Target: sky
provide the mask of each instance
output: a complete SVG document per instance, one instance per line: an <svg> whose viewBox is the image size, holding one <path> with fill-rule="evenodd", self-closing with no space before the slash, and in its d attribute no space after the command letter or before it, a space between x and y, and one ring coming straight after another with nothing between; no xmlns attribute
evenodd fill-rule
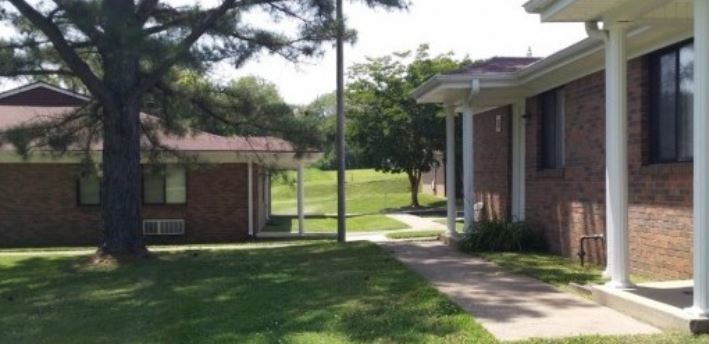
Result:
<svg viewBox="0 0 709 344"><path fill-rule="evenodd" d="M541 23L538 15L527 14L522 7L526 0L412 0L409 10L389 12L381 9L370 9L359 1L345 1L345 14L349 28L354 28L359 34L355 44L345 46L345 67L365 61L366 57L376 57L416 49L420 44L429 43L431 56L452 51L459 59L467 56L474 60L500 56L526 56L530 47L534 56L545 57L584 38L586 33L582 24ZM323 57L296 65L276 56L262 55L238 69L222 63L209 74L211 78L223 83L246 75L256 75L275 83L286 102L296 105L308 104L318 96L334 91L336 83L334 47L327 45L327 53ZM265 17L252 19L257 24L273 24L272 19ZM175 5L193 4L195 0L166 0ZM16 82L0 82L0 89L16 87ZM204 7L211 5L217 0L199 0ZM0 36L9 35L7 28L0 28Z"/></svg>
<svg viewBox="0 0 709 344"><path fill-rule="evenodd" d="M526 13L522 7L526 0L412 0L412 6L406 11L389 12L382 10L374 10L360 4L345 1L345 12L349 26L359 31L356 44L345 47L345 66L365 61L365 57L374 57L402 51L413 50L423 43L430 44L432 55L453 51L459 59L467 55L474 60L500 56L526 56L530 47L534 56L545 57L584 38L586 33L582 24L541 23L539 16ZM247 75L256 75L274 82L285 100L293 104L307 104L319 95L333 91L336 84L334 48L327 47L328 51L322 58L303 64L295 65L280 58L266 55L250 62L238 70L225 66L219 68L212 76L223 81Z"/></svg>

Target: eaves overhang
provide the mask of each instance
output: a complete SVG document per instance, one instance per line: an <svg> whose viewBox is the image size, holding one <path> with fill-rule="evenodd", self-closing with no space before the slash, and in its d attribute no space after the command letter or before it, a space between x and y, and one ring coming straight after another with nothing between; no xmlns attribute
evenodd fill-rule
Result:
<svg viewBox="0 0 709 344"><path fill-rule="evenodd" d="M589 37L532 64L518 71L502 73L465 73L449 75L438 75L431 78L415 90L411 95L420 103L435 103L451 105L471 100L491 105L496 100L500 102L499 106L506 105L510 97L516 95L521 98L530 97L545 91L562 85L587 75L604 69L604 43L601 39ZM691 38L692 34L691 22L681 25L663 26L661 30L649 25L634 26L628 33L628 59L636 58L671 44ZM471 94L473 80L477 80L480 90L477 96Z"/></svg>

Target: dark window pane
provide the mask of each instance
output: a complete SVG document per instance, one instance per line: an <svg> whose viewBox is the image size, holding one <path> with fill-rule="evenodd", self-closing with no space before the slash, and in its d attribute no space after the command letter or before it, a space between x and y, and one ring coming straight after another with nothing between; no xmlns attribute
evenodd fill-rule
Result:
<svg viewBox="0 0 709 344"><path fill-rule="evenodd" d="M658 161L667 161L676 160L676 108L677 96L676 92L677 88L677 55L675 51L659 56L657 82L656 117L656 156Z"/></svg>
<svg viewBox="0 0 709 344"><path fill-rule="evenodd" d="M100 205L101 202L100 197L100 185L101 181L99 177L93 176L88 176L79 178L79 193L78 191L79 203L81 205Z"/></svg>
<svg viewBox="0 0 709 344"><path fill-rule="evenodd" d="M555 167L559 168L563 167L564 163L564 131L565 127L564 118L564 109L565 103L563 93L560 89L554 92L555 98L555 111L554 109L555 117L555 126L556 130L555 135L555 157L556 155Z"/></svg>
<svg viewBox="0 0 709 344"><path fill-rule="evenodd" d="M678 159L684 161L692 159L693 155L693 94L694 84L693 80L694 72L694 52L693 45L688 45L681 48L679 52L679 74L678 115Z"/></svg>
<svg viewBox="0 0 709 344"><path fill-rule="evenodd" d="M143 175L143 193L144 203L149 204L165 204L165 177L164 172L159 169L149 167L145 167Z"/></svg>
<svg viewBox="0 0 709 344"><path fill-rule="evenodd" d="M556 168L557 166L556 162L557 156L556 148L557 146L556 142L557 128L556 104L557 100L554 92L548 92L542 95L542 115L543 119L542 126L542 160L543 168L550 169Z"/></svg>

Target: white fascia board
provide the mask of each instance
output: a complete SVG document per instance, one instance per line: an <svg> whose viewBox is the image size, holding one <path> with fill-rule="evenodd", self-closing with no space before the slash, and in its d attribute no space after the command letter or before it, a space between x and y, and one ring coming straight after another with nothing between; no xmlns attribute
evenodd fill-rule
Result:
<svg viewBox="0 0 709 344"><path fill-rule="evenodd" d="M531 65L523 70L516 72L518 78L520 83L524 84L544 76L549 73L562 67L573 63L605 49L603 40L587 38L556 53Z"/></svg>
<svg viewBox="0 0 709 344"><path fill-rule="evenodd" d="M523 6L523 7L527 13L534 14L539 14L545 10L554 0L528 0Z"/></svg>
<svg viewBox="0 0 709 344"><path fill-rule="evenodd" d="M552 2L546 6L543 11L540 12L541 20L544 22L551 22L556 21L553 17L570 6L579 0L557 0Z"/></svg>
<svg viewBox="0 0 709 344"><path fill-rule="evenodd" d="M516 92L528 97L540 92L560 86L577 79L604 69L604 54L605 44L601 39L587 38L533 64L522 70L511 73L466 74L439 75L430 79L416 90L417 100L421 103L436 103L441 97L434 96L448 90L462 90L471 88L471 80L479 79L481 89L492 90L498 88L516 88ZM646 42L628 52L628 58L633 59L644 55L661 48L692 37L692 31L677 29L676 32L664 34L659 37L648 38ZM653 28L643 25L631 30L628 35L629 40L644 34ZM572 65L583 61L584 67L554 74L561 69Z"/></svg>
<svg viewBox="0 0 709 344"><path fill-rule="evenodd" d="M249 152L205 151L181 152L192 163L200 164L219 163L245 163L249 161L269 167L281 169L292 169L297 168L300 163L307 165L311 165L321 159L324 153L303 153L299 156L294 152L267 152L263 153ZM40 152L36 152L26 159L16 153L9 151L2 151L0 154L0 164L14 164L18 163L29 164L76 164L81 162L84 156L82 152L68 152L62 155L53 154L46 151ZM180 162L176 157L166 153L164 157L161 157L160 161L166 163L175 163ZM91 153L93 160L98 163L102 160L102 154L99 150ZM148 158L143 158L141 162L148 162Z"/></svg>

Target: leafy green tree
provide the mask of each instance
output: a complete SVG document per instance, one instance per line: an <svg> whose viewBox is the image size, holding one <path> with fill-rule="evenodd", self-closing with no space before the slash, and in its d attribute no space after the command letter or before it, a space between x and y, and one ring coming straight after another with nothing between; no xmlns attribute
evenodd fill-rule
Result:
<svg viewBox="0 0 709 344"><path fill-rule="evenodd" d="M317 121L317 129L321 136L321 149L323 156L317 164L318 167L324 170L333 170L337 168L336 144L336 100L335 93L331 92L317 97L316 99L302 109L305 116L311 121ZM356 144L348 141L346 153L346 162L348 169L357 168L370 168L371 166L363 165L360 156L361 152Z"/></svg>
<svg viewBox="0 0 709 344"><path fill-rule="evenodd" d="M179 124L171 110L182 113L176 105L189 101L198 112L192 116L206 116L236 127L243 125L243 120L224 115L223 109L234 108L213 95L214 87L187 87L181 84L181 71L191 71L199 76L216 63L227 62L238 68L261 52L276 54L296 62L302 57L321 55L323 43L341 35L352 38L353 32L345 32L335 18L335 0L215 0L211 7L198 0L179 6L159 0L1 0L0 23L15 30L11 38L0 41L0 77L58 77L78 83L96 100L79 111L42 127L13 130L2 140L20 144L30 142L53 142L56 147L98 140L103 140L102 167L102 208L103 232L98 253L112 255L142 254L146 251L141 230L141 137L157 138L152 133L158 130L179 130ZM361 0L372 7L401 8L407 6L403 0ZM139 116L141 108L161 119L146 126ZM269 21L252 19L270 15ZM76 128L84 128L84 134L78 136ZM50 134L53 139L39 140Z"/></svg>
<svg viewBox="0 0 709 344"><path fill-rule="evenodd" d="M377 58L368 58L366 63L355 65L350 72L350 81L347 86L348 140L361 150L361 157L366 163L383 172L398 173L406 173L410 184L412 207L420 207L418 193L422 174L430 170L435 162L434 152L445 148L445 118L439 115L442 109L437 105L419 104L410 96L413 89L435 74L445 72L459 67L461 63L455 60L451 53L432 57L428 54L428 45L421 45L415 53L405 52Z"/></svg>

